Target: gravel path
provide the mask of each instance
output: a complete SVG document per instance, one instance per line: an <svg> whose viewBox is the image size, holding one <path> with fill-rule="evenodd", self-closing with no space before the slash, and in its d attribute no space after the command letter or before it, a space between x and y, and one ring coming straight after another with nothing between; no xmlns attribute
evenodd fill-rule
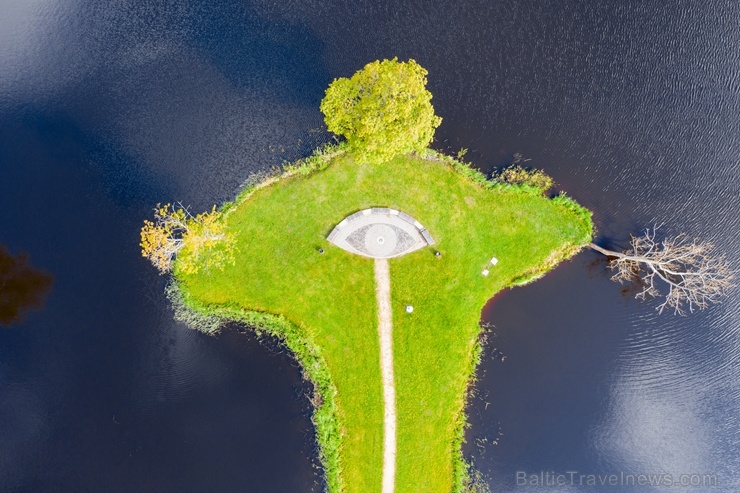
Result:
<svg viewBox="0 0 740 493"><path fill-rule="evenodd" d="M393 364L392 313L391 303L389 265L387 259L375 258L375 277L378 311L380 350L380 359L383 388L384 412L383 468L382 477L382 493L393 493L395 486L396 454L396 415L395 390Z"/></svg>

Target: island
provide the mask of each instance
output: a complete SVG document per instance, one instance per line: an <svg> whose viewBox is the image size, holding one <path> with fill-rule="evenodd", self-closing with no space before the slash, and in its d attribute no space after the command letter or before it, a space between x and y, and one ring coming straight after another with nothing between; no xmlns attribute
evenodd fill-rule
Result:
<svg viewBox="0 0 740 493"><path fill-rule="evenodd" d="M313 387L313 422L328 492L445 493L464 491L470 470L460 451L466 426L465 405L481 352L479 315L486 302L501 290L531 282L590 244L593 232L591 213L564 194L546 195L541 174L519 168L507 175L485 176L458 157L447 156L427 148L439 119L426 113L420 116L433 132L408 132L382 125L386 141L400 134L417 136L409 149L402 141L391 154L373 151L366 138L358 139L349 125L342 128L347 141L329 146L242 191L234 200L207 214L193 216L180 209L160 208L158 218L176 218L175 222L150 223L146 246L157 242L152 233L158 226L171 250L156 259L163 270L172 271L177 299L196 316L244 322L259 333L277 337L291 350ZM376 86L391 80L395 91L397 79L383 73L384 67L410 67L394 59L368 65L364 70ZM367 80L362 90L343 95L345 108L370 93ZM404 88L381 105L387 109L390 100L397 104ZM410 110L407 121L422 113ZM415 64L411 68L427 82ZM181 238L172 238L179 227Z"/></svg>

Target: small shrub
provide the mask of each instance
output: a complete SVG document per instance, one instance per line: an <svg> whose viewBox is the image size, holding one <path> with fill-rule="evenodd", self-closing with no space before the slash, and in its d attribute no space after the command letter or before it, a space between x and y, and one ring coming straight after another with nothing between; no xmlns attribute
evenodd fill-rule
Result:
<svg viewBox="0 0 740 493"><path fill-rule="evenodd" d="M516 164L505 169L496 177L502 182L514 185L522 185L531 187L535 189L540 193L544 193L552 187L554 183L552 178L543 171L539 169L527 169L518 164Z"/></svg>

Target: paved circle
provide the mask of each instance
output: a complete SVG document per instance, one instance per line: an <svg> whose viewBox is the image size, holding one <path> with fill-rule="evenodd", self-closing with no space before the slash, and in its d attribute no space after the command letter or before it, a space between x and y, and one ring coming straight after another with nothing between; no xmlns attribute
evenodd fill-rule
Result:
<svg viewBox="0 0 740 493"><path fill-rule="evenodd" d="M397 244L398 240L397 235L393 228L385 224L375 224L367 230L365 237L365 246L368 252L376 256L386 256L393 252Z"/></svg>

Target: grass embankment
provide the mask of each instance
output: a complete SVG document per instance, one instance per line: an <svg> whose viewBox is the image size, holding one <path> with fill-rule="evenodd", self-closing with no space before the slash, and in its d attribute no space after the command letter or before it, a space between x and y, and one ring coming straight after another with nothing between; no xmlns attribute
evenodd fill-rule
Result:
<svg viewBox="0 0 740 493"><path fill-rule="evenodd" d="M497 291L542 273L590 241L592 226L588 213L566 199L553 200L517 187L485 184L464 174L476 174L448 160L423 160L404 156L383 164L357 165L348 156L337 155L327 168L304 176L297 174L243 196L227 213L228 228L239 236L236 264L219 271L177 276L189 305L204 311L238 314L255 311L283 316L279 323L261 322L277 334L289 327L288 341L304 365L310 365L327 403L315 420L331 491L341 488L348 493L380 491L383 424L373 260L353 255L329 244L325 238L335 224L352 212L372 206L386 206L405 211L423 224L434 237L443 256L436 259L430 247L390 261L394 326L394 351L398 424L398 447L396 488L398 492L448 493L456 489L462 468L459 450L466 390L473 374L481 308ZM493 255L500 259L487 278L480 273ZM339 438L331 417L336 415L341 431L341 452L335 453ZM406 304L415 306L412 315L404 312ZM325 254L316 253L323 246Z"/></svg>

